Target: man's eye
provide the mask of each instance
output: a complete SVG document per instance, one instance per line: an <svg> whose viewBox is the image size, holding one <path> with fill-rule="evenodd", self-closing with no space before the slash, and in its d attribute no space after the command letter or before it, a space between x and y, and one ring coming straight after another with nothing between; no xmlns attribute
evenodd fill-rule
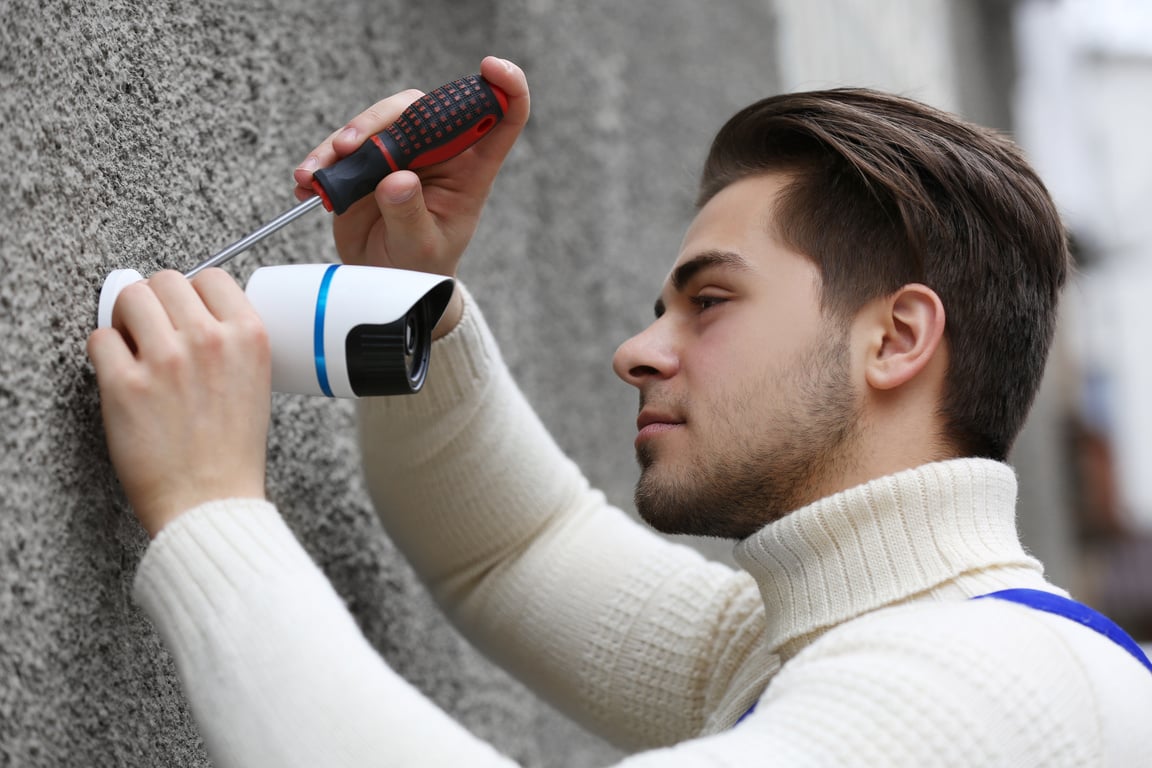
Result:
<svg viewBox="0 0 1152 768"><path fill-rule="evenodd" d="M728 300L725 298L713 296L699 295L691 298L690 302L701 311L706 310L723 303Z"/></svg>

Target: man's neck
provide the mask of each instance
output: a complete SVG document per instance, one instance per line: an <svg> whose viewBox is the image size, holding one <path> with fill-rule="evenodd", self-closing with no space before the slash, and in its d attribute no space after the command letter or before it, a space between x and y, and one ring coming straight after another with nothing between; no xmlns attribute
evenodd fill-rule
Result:
<svg viewBox="0 0 1152 768"><path fill-rule="evenodd" d="M924 597L942 589L967 597L1003 583L1009 586L1043 583L1040 565L1024 551L1017 537L1014 513L1016 482L1014 472L1004 464L980 459L960 459L926 465L873 480L819 500L768 525L736 547L735 558L758 582L769 619L769 643L773 650L788 657L832 627L881 607Z"/></svg>

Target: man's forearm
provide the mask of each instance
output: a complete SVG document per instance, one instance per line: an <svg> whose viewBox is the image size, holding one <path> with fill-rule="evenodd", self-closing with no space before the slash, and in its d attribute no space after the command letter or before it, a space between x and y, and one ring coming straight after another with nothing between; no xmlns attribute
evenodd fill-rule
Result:
<svg viewBox="0 0 1152 768"><path fill-rule="evenodd" d="M150 547L136 577L135 594L175 658L183 688L214 764L247 768L330 765L513 765L488 745L472 736L391 670L364 638L338 595L298 543L273 506L258 500L225 500L193 509L169 525Z"/></svg>

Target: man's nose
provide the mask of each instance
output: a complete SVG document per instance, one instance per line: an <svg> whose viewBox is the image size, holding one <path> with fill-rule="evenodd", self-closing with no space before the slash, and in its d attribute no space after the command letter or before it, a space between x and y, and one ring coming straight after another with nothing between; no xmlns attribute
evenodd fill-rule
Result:
<svg viewBox="0 0 1152 768"><path fill-rule="evenodd" d="M654 378L668 378L674 375L678 369L678 360L673 343L661 322L657 320L645 330L622 343L613 356L613 369L622 380L638 388L642 387L645 382Z"/></svg>

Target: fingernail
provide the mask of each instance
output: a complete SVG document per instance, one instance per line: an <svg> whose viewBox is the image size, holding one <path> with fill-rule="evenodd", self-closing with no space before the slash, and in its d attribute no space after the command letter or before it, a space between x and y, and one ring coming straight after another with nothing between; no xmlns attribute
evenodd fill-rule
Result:
<svg viewBox="0 0 1152 768"><path fill-rule="evenodd" d="M511 72L515 68L512 62L506 59L500 58L499 60L507 71Z"/></svg>
<svg viewBox="0 0 1152 768"><path fill-rule="evenodd" d="M297 169L300 170L311 173L317 169L319 165L319 161L317 157L313 155L308 157Z"/></svg>
<svg viewBox="0 0 1152 768"><path fill-rule="evenodd" d="M346 128L339 134L338 139L343 142L351 142L357 139L358 132L354 127L350 126Z"/></svg>

